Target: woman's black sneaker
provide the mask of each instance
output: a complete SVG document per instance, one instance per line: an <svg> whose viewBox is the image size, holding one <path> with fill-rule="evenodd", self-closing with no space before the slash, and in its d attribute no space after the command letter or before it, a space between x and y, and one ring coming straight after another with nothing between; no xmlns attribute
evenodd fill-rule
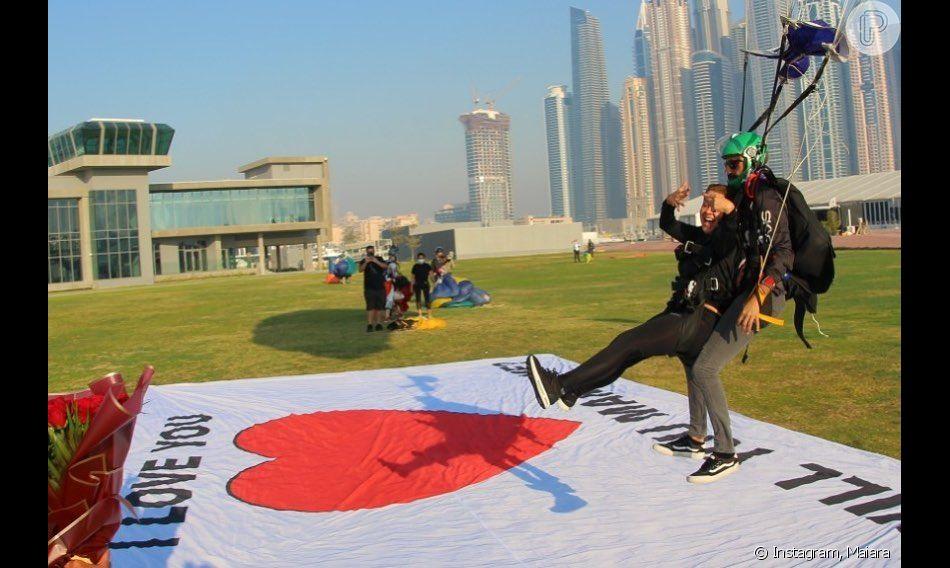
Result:
<svg viewBox="0 0 950 568"><path fill-rule="evenodd" d="M373 325L368 323L366 331L368 332L372 332L373 330Z"/></svg>
<svg viewBox="0 0 950 568"><path fill-rule="evenodd" d="M545 409L559 400L561 388L557 373L543 368L535 356L529 355L526 362L529 377L537 399L540 406Z"/></svg>
<svg viewBox="0 0 950 568"><path fill-rule="evenodd" d="M576 402L578 397L574 393L564 392L560 397L557 402L558 406L565 411L569 411L573 407Z"/></svg>
<svg viewBox="0 0 950 568"><path fill-rule="evenodd" d="M694 441L687 433L682 436L667 443L655 443L652 448L659 453L664 455L686 457L699 460L704 458L706 454L702 444Z"/></svg>
<svg viewBox="0 0 950 568"><path fill-rule="evenodd" d="M739 460L735 454L723 454L713 452L705 461L698 471L687 477L687 480L692 483L709 483L731 474L739 469Z"/></svg>

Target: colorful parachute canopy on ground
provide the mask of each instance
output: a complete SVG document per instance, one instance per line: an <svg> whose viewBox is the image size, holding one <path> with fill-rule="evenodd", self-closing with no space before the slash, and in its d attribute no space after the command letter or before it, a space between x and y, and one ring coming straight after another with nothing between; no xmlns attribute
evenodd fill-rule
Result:
<svg viewBox="0 0 950 568"><path fill-rule="evenodd" d="M452 274L446 274L432 292L432 308L470 307L479 306L489 303L492 299L487 292L474 286L472 282L463 278L456 279Z"/></svg>
<svg viewBox="0 0 950 568"><path fill-rule="evenodd" d="M330 272L338 278L352 276L357 270L356 262L352 258L340 256L331 266Z"/></svg>

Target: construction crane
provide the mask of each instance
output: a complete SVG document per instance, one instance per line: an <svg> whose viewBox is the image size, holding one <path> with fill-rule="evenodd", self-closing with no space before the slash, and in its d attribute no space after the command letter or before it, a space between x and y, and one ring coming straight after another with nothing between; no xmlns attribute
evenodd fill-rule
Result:
<svg viewBox="0 0 950 568"><path fill-rule="evenodd" d="M479 103L484 102L486 106L489 110L494 110L494 106L495 102L510 91L521 81L522 77L518 76L513 80L503 89L494 95L487 94L483 96L479 95L477 90L474 85L469 86L473 104L476 109L479 108Z"/></svg>

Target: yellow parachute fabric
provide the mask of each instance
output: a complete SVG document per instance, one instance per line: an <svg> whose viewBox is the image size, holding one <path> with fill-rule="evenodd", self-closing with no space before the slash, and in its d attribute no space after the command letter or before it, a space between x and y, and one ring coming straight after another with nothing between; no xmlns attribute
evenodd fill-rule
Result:
<svg viewBox="0 0 950 568"><path fill-rule="evenodd" d="M446 320L439 318L435 318L429 317L431 318L405 318L414 322L412 330L424 330L441 329L446 327Z"/></svg>
<svg viewBox="0 0 950 568"><path fill-rule="evenodd" d="M443 305L452 301L452 298L438 298L431 301L431 309L438 309Z"/></svg>

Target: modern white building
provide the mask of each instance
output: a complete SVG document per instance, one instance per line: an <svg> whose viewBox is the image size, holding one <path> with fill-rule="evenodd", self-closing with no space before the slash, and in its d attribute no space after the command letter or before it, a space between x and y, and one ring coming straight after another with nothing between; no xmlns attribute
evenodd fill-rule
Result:
<svg viewBox="0 0 950 568"><path fill-rule="evenodd" d="M574 216L571 199L572 186L571 181L571 158L570 135L571 97L565 85L548 86L548 93L544 100L544 110L546 129L548 168L551 205L551 216Z"/></svg>

